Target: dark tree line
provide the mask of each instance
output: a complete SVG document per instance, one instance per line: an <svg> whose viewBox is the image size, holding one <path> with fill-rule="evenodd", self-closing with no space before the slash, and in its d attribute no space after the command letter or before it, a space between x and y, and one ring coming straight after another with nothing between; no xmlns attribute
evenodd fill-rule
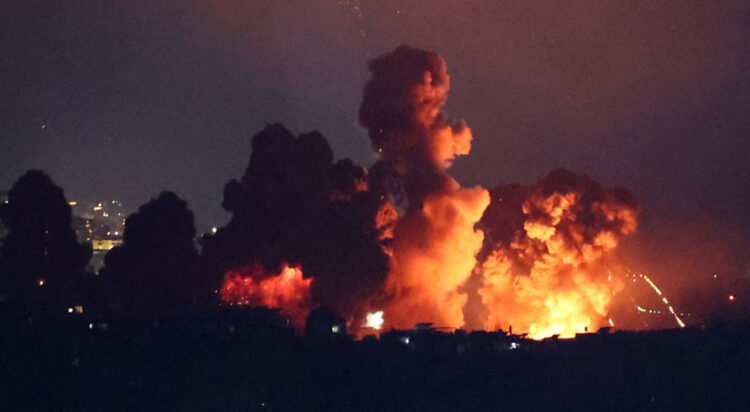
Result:
<svg viewBox="0 0 750 412"><path fill-rule="evenodd" d="M60 187L56 186L44 172L37 170L30 170L18 179L9 192L7 202L0 204L0 217L7 231L0 249L0 291L12 299L19 299L40 310L55 310L82 297L84 280L84 269L92 254L91 245L77 242L75 234L71 227L71 209Z"/></svg>
<svg viewBox="0 0 750 412"><path fill-rule="evenodd" d="M199 256L194 242L196 232L193 215L186 202L173 193L164 192L139 208L137 212L127 218L123 244L112 249L105 258L106 267L97 275L85 271L92 254L91 244L77 242L72 226L71 209L61 189L42 171L30 170L18 179L8 194L7 203L0 203L0 220L7 231L0 244L0 299L21 302L34 311L56 314L65 313L67 307L86 303L90 307L126 315L166 315L184 311L196 304L202 292L209 290L212 285L200 282L197 268Z"/></svg>
<svg viewBox="0 0 750 412"><path fill-rule="evenodd" d="M294 136L281 125L270 125L253 137L250 161L242 179L229 181L224 190L223 207L232 213L232 220L214 235L206 235L201 239L202 255L197 250L194 217L186 202L173 193L164 192L141 207L126 219L123 243L108 252L103 269L97 274L84 272L92 253L90 244L78 243L71 225L71 209L62 191L44 172L32 170L20 178L9 193L8 203L0 205L0 220L7 228L7 234L0 245L0 293L41 309L65 314L66 307L80 304L107 315L122 315L130 317L175 315L198 307L215 306L219 303L215 290L219 288L226 270L243 265L261 264L271 273L284 262L303 266L306 277L316 277L312 291L313 307L331 306L337 313L350 313L356 302L374 293L385 278L389 263L380 245L380 230L374 226L381 199L376 192L368 190L367 171L348 159L336 161L326 139L316 132Z"/></svg>
<svg viewBox="0 0 750 412"><path fill-rule="evenodd" d="M104 292L106 299L123 313L133 315L170 314L182 312L196 303L200 292L198 274L198 255L194 242L196 233L193 214L188 208L187 203L172 192L163 192L156 198L143 205L134 213L127 218L122 245L114 248L106 255L105 266L100 273L105 283Z"/></svg>

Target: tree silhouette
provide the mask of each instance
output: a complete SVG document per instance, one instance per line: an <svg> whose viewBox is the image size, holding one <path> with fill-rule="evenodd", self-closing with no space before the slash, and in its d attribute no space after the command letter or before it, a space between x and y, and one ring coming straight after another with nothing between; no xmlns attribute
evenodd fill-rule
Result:
<svg viewBox="0 0 750 412"><path fill-rule="evenodd" d="M198 256L194 242L196 232L193 215L186 202L171 192L162 192L158 197L141 206L137 212L129 216L126 221L122 245L112 249L105 257L105 266L100 273L104 282L108 285L108 299L126 315L168 315L184 311L194 303L203 288L196 277Z"/></svg>
<svg viewBox="0 0 750 412"><path fill-rule="evenodd" d="M83 270L92 254L90 244L77 242L75 234L71 227L71 210L61 188L54 184L48 175L38 170L28 170L13 186L8 194L7 203L0 203L0 219L8 230L0 249L0 287L2 291L24 301L38 309L59 309L74 302L83 289Z"/></svg>

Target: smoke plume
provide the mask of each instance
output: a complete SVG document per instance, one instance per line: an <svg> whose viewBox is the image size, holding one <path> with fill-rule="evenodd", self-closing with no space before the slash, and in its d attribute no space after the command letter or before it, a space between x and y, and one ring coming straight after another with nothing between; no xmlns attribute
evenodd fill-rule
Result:
<svg viewBox="0 0 750 412"><path fill-rule="evenodd" d="M432 322L439 326L458 327L463 325L463 307L468 297L458 289L469 277L475 264L475 256L482 244L483 234L473 228L490 200L488 193L480 187L465 189L446 173L455 156L469 154L472 136L468 127L462 122L451 123L441 112L451 85L444 60L436 54L403 46L370 62L371 79L366 84L359 117L362 124L368 129L372 147L379 157L370 174L371 186L393 204L383 206L384 210L395 208L400 215L392 227L392 236L387 247L392 262L384 290L386 326L400 328L412 327L416 322ZM382 215L393 216L393 212Z"/></svg>
<svg viewBox="0 0 750 412"><path fill-rule="evenodd" d="M208 272L214 274L217 286L223 283L236 283L237 277L253 278L249 285L261 284L267 278L283 275L288 267L297 268L310 282L302 283L310 288L310 297L304 301L313 307L328 305L345 315L352 313L357 303L373 294L380 286L387 272L388 260L380 245L380 232L374 225L379 206L379 200L366 189L366 171L346 159L334 163L332 152L326 140L317 131L295 137L281 125L270 125L252 139L252 153L247 169L241 180L232 180L225 186L223 207L232 213L231 221L214 235L204 238L204 264ZM220 294L231 303L258 305L268 304L269 298L260 296L257 288L249 287L244 295L237 289L231 294ZM270 288L267 293L282 290ZM299 313L294 302L294 313Z"/></svg>
<svg viewBox="0 0 750 412"><path fill-rule="evenodd" d="M447 173L456 157L470 153L472 133L463 121L450 121L442 111L451 85L444 60L437 54L402 46L368 63L371 76L365 86L359 117L378 159L368 171L347 159L335 162L327 142L317 131L295 137L281 125L271 125L253 138L251 159L244 176L225 185L223 207L232 213L231 222L204 240L204 267L216 276L219 296L228 304L279 306L299 327L310 310L329 305L347 319L349 330L358 333L368 316L383 316L386 328L410 328L422 321L441 327L508 328L542 337L554 334L570 335L605 324L613 295L622 285L608 275L612 253L621 237L636 230L639 207L632 195L624 189L606 189L591 179L560 168L531 186L500 186L490 192L480 187L464 188Z"/></svg>

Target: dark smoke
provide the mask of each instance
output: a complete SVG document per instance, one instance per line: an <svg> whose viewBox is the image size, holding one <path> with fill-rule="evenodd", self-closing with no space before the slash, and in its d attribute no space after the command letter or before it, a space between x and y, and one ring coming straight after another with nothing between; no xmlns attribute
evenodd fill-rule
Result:
<svg viewBox="0 0 750 412"><path fill-rule="evenodd" d="M225 186L223 207L233 214L230 222L213 236L204 237L204 265L219 286L226 270L260 263L271 274L279 273L282 264L301 266L305 277L312 277L312 306L329 305L342 314L351 314L357 302L375 292L380 286L388 271L388 261L379 243L375 220L380 200L366 189L366 171L346 159L334 163L332 151L324 137L316 132L302 134L296 138L282 126L275 123L253 137L251 158L242 180L232 180Z"/></svg>
<svg viewBox="0 0 750 412"><path fill-rule="evenodd" d="M636 218L640 210L639 202L631 192L623 188L606 188L586 175L578 175L563 167L550 173L533 185L526 186L514 184L500 186L490 189L491 202L477 226L485 232L485 238L482 250L477 259L481 263L487 255L496 249L510 247L513 241L523 236L525 222L533 221L548 225L555 226L556 232L562 234L568 243L580 246L593 243L595 236L603 231L609 231L617 234L633 232L637 225ZM547 210L540 207L540 200L547 198L554 194L571 194L572 192L580 195L570 213L574 214L574 219L562 219L560 223L553 224Z"/></svg>
<svg viewBox="0 0 750 412"><path fill-rule="evenodd" d="M444 60L436 53L401 46L391 52L373 60L368 65L372 75L365 86L359 117L361 124L368 129L372 147L379 159L372 169L371 180L375 188L392 193L401 207L409 203L418 208L426 195L449 185L450 177L443 171L457 154L467 154L471 134L462 122L451 124L444 119L441 109L445 102L450 83ZM439 140L446 136L448 141ZM463 138L467 141L455 141Z"/></svg>

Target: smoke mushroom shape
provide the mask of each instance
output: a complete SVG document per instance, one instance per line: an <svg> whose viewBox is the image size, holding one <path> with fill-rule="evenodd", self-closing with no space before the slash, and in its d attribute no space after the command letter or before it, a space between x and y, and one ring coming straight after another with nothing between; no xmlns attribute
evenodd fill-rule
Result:
<svg viewBox="0 0 750 412"><path fill-rule="evenodd" d="M473 228L489 203L489 193L480 187L463 188L446 172L455 156L469 154L472 137L470 130L463 122L450 123L441 112L451 85L444 60L437 54L402 46L372 61L369 66L372 76L365 86L363 102L360 109L360 122L368 129L373 149L377 152L378 160L371 170L370 181L372 188L389 201L381 208L394 208L400 213L392 228L392 236L386 247L391 260L389 273L384 286L386 326L405 329L419 322L432 322L438 326L461 327L464 323L463 308L468 296L458 289L469 277L475 265L475 256L482 246L483 233Z"/></svg>

